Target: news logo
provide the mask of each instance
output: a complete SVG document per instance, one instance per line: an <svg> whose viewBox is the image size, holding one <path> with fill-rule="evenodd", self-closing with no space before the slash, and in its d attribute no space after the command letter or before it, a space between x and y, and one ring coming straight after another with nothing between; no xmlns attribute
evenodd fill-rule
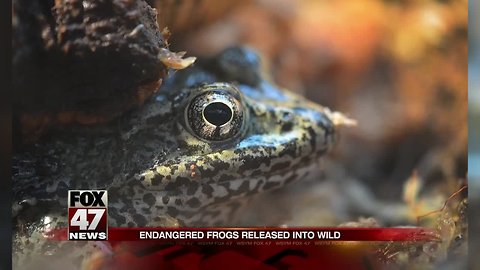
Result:
<svg viewBox="0 0 480 270"><path fill-rule="evenodd" d="M108 230L107 217L107 190L69 190L68 197L68 216L69 220L68 229L68 240L107 240L108 235L107 228Z"/></svg>

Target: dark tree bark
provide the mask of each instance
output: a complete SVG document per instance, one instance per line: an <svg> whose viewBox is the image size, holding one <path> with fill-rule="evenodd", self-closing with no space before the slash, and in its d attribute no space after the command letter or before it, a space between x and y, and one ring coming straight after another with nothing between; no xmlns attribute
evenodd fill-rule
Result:
<svg viewBox="0 0 480 270"><path fill-rule="evenodd" d="M142 103L157 90L166 71L166 67L158 57L159 50L167 47L167 42L157 24L156 11L142 0L13 0L13 71L15 127L17 132L16 137L29 142L53 126L75 123L86 124L105 122Z"/></svg>

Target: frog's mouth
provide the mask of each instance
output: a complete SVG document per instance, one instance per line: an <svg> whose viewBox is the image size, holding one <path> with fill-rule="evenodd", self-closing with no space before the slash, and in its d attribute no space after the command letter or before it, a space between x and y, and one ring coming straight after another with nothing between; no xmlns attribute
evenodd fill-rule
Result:
<svg viewBox="0 0 480 270"><path fill-rule="evenodd" d="M317 165L317 163L312 161L303 161L305 162L273 171L260 175L241 178L220 182L205 183L210 187L209 192L198 192L192 196L203 202L203 206L225 203L237 199L280 188L291 183L308 177L309 173L312 172Z"/></svg>
<svg viewBox="0 0 480 270"><path fill-rule="evenodd" d="M155 197L154 201L154 205L143 205L152 209L163 209L162 212L172 217L177 218L190 225L195 224L209 224L211 218L216 218L218 212L228 211L227 212L235 211L235 207L247 198L257 194L282 187L292 182L304 179L309 176L310 172L314 171L319 159L313 155L309 158L302 158L297 162L292 162L288 167L286 163L275 163L280 165L271 164L270 171L261 173L257 173L253 171L247 176L224 174L218 177L203 179L200 178L195 180L195 176L187 179L187 177L178 179L182 184L173 189L173 186L167 187L163 190L157 190L154 192L145 192L145 187L137 187L142 189L142 192L134 192L134 199L141 204L145 202L146 194L151 194ZM222 213L225 215L230 215L233 213ZM198 223L200 219L206 219L202 222ZM209 173L207 170L203 173ZM152 195L149 195L151 200Z"/></svg>

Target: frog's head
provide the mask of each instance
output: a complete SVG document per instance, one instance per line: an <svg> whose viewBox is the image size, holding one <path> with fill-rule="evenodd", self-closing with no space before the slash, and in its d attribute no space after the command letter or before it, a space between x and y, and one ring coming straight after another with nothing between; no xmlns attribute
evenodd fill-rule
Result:
<svg viewBox="0 0 480 270"><path fill-rule="evenodd" d="M165 207L170 215L187 220L198 214L200 207L204 210L216 204L228 202L241 197L281 187L288 183L305 177L309 171L308 167L314 163L333 146L335 139L335 129L328 109L308 101L302 97L276 87L260 77L258 56L247 48L232 48L225 51L213 60L202 66L196 67L176 75L174 82L166 85L175 85L175 90L165 90L157 99L168 103L168 109L164 109L169 117L157 117L155 121L172 122L168 130L173 134L171 144L176 150L167 153L167 157L151 168L138 175L136 179L142 183L142 188L155 192L155 204ZM149 194L149 200L153 200Z"/></svg>

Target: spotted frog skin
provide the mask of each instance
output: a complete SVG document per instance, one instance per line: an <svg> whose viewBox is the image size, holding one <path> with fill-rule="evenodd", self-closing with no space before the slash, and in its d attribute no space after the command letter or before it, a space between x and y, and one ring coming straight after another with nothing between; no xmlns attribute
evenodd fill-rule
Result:
<svg viewBox="0 0 480 270"><path fill-rule="evenodd" d="M50 222L66 215L68 189L105 189L109 191L109 226L166 226L165 220L176 220L180 226L204 226L233 225L235 210L241 206L244 198L283 186L306 176L319 158L331 148L335 140L335 128L328 109L271 84L261 73L259 56L247 47L231 47L213 58L198 62L192 67L174 73L151 100L135 111L108 125L70 128L56 131L53 136L15 153L13 170L15 202L13 213L17 234L29 234L45 225L45 216Z"/></svg>

